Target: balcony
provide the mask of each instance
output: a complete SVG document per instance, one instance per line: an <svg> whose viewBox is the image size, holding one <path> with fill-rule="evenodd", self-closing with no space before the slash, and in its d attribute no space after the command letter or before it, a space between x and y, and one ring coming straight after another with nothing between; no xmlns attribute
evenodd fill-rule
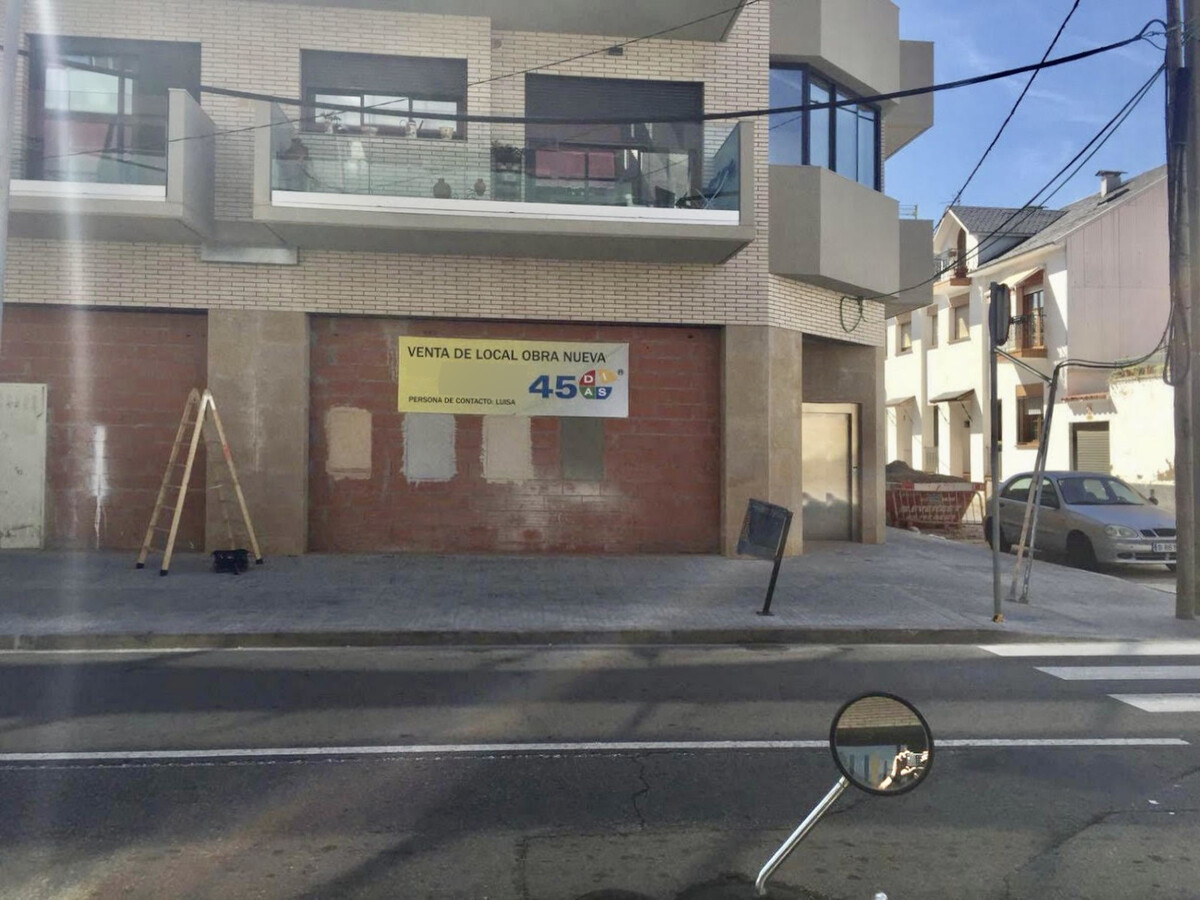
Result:
<svg viewBox="0 0 1200 900"><path fill-rule="evenodd" d="M884 149L888 159L916 138L931 128L933 124L933 94L927 93L903 98L884 117ZM934 52L932 42L900 41L900 89L905 90L932 84L934 80Z"/></svg>
<svg viewBox="0 0 1200 900"><path fill-rule="evenodd" d="M771 273L800 279L852 294L890 294L900 289L900 225L896 201L879 192L823 168L811 166L774 165L770 167L770 229L769 252Z"/></svg>
<svg viewBox="0 0 1200 900"><path fill-rule="evenodd" d="M805 63L862 95L893 92L901 88L901 43L899 39L899 10L891 0L771 0L771 56L773 61ZM920 71L920 54L915 54L907 69L914 75Z"/></svg>
<svg viewBox="0 0 1200 900"><path fill-rule="evenodd" d="M636 126L639 143L562 145L494 142L489 126L468 123L464 138L453 128L433 129L405 125L384 136L370 130L348 134L291 119L277 105L261 103L255 149L254 217L296 248L404 253L718 264L737 252L754 238L753 124L717 123L693 126L695 143L656 142L656 125Z"/></svg>
<svg viewBox="0 0 1200 900"><path fill-rule="evenodd" d="M1014 316L1008 341L1003 348L1015 356L1044 358L1047 354L1045 343L1045 318L1043 309L1033 309L1022 315Z"/></svg>
<svg viewBox="0 0 1200 900"><path fill-rule="evenodd" d="M933 225L932 221L913 218L899 220L899 296L885 298L885 314L890 316L928 306L933 300L932 275L928 270L928 263Z"/></svg>
<svg viewBox="0 0 1200 900"><path fill-rule="evenodd" d="M171 90L160 111L118 116L93 115L91 123L82 116L46 124L39 134L30 134L18 143L11 192L11 230L14 235L33 238L172 243L200 243L211 234L213 225L213 125L194 98L185 90Z"/></svg>

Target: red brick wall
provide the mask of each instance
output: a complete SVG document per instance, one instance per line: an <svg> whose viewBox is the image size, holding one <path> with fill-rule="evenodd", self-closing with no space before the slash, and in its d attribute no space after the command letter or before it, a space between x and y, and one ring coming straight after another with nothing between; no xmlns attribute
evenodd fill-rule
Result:
<svg viewBox="0 0 1200 900"><path fill-rule="evenodd" d="M0 349L0 381L48 384L48 424L46 530L48 547L130 549L140 547L189 389L205 384L207 319L204 314L100 310L7 304L4 311L3 345ZM200 459L191 483L201 486L189 492L177 542L178 549L202 549L204 516L203 463ZM105 483L97 526L97 469L101 465ZM99 434L104 433L103 454L97 450Z"/></svg>
<svg viewBox="0 0 1200 900"><path fill-rule="evenodd" d="M311 401L310 549L317 551L380 551L572 553L715 552L719 551L720 409L720 332L716 329L669 327L560 325L339 317L312 318ZM401 335L621 342L630 343L630 418L604 420L604 482L575 482L562 479L558 418L532 419L534 480L518 484L494 484L484 481L481 462L482 420L479 416L456 416L456 476L448 482L409 484L403 476L402 415L396 411L396 338ZM372 413L372 466L369 480L335 480L326 473L325 411L336 406L364 407Z"/></svg>

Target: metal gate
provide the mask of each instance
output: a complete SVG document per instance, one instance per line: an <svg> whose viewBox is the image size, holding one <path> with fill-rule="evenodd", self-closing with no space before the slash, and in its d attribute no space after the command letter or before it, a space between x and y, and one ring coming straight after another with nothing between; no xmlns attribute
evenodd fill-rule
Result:
<svg viewBox="0 0 1200 900"><path fill-rule="evenodd" d="M1071 438L1072 468L1077 471L1087 471L1108 474L1111 467L1110 459L1109 422L1104 422L1072 423Z"/></svg>

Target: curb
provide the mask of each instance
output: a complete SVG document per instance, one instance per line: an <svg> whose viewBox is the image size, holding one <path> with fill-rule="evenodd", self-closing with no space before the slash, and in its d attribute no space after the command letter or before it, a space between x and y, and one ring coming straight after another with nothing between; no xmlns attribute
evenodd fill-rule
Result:
<svg viewBox="0 0 1200 900"><path fill-rule="evenodd" d="M470 646L533 646L616 645L647 646L693 645L884 644L961 644L1092 640L1096 637L1065 636L986 629L933 629L761 628L657 630L649 629L493 631L479 630L414 631L319 631L216 633L116 633L0 635L0 648L12 651L215 649L290 649Z"/></svg>

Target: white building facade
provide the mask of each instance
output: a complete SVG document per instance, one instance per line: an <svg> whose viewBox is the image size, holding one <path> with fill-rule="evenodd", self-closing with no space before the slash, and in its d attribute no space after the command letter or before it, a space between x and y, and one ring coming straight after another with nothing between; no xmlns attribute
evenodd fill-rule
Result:
<svg viewBox="0 0 1200 900"><path fill-rule="evenodd" d="M1107 362L1141 358L1156 348L1165 328L1169 306L1165 169L1158 168L1123 183L1118 173L1102 173L1101 191L1061 210L950 207L934 233L934 257L946 272L935 284L933 304L889 320L886 363L888 456L920 469L982 482L991 481L987 310L991 283L1006 285L1014 321L1004 349L1017 361L1002 357L997 368L1001 424L1001 479L1033 467L1046 414L1050 376L1057 364L1069 359ZM1061 371L1046 460L1050 469L1104 470L1157 495L1168 507L1173 499L1173 394L1162 378L1161 357L1121 370L1067 366Z"/></svg>

